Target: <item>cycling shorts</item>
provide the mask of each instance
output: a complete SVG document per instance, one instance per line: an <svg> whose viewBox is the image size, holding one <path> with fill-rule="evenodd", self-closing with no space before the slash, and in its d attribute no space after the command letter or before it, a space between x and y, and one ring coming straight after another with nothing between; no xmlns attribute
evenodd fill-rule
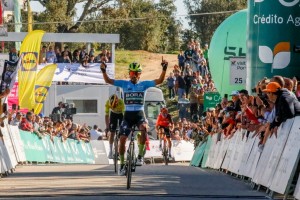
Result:
<svg viewBox="0 0 300 200"><path fill-rule="evenodd" d="M158 125L158 129L163 129L164 131L164 133L162 134L166 135L167 138L170 138L171 136L170 130L169 127L159 126Z"/></svg>
<svg viewBox="0 0 300 200"><path fill-rule="evenodd" d="M145 122L147 123L147 122L144 111L126 111L124 115L124 117L123 121L121 125L121 129L120 134L128 137L131 131L131 127L132 129L134 125L136 125L138 129L138 127Z"/></svg>
<svg viewBox="0 0 300 200"><path fill-rule="evenodd" d="M111 132L115 132L118 125L120 128L121 124L122 120L123 122L123 115L122 113L118 113L110 112L110 118L109 129ZM119 121L119 125L118 123Z"/></svg>

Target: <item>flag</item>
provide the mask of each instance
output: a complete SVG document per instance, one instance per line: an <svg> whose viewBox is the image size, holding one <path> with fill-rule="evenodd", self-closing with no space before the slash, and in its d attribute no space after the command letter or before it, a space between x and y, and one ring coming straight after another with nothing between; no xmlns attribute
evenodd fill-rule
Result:
<svg viewBox="0 0 300 200"><path fill-rule="evenodd" d="M28 33L32 32L33 28L32 30L32 24L33 20L32 17L32 13L30 5L30 1L27 1L27 5L28 19Z"/></svg>
<svg viewBox="0 0 300 200"><path fill-rule="evenodd" d="M43 105L47 95L52 82L53 77L57 67L57 64L52 64L45 67L41 70L38 72L36 81L35 90L35 101L34 112L35 114L39 114L41 111L43 107Z"/></svg>
<svg viewBox="0 0 300 200"><path fill-rule="evenodd" d="M21 13L20 4L19 0L14 0L14 16L15 28L15 32L21 32L22 25L21 22ZM19 42L15 42L15 43L16 48L19 52L20 48L21 43Z"/></svg>
<svg viewBox="0 0 300 200"><path fill-rule="evenodd" d="M36 30L27 34L22 43L20 53L22 56L18 72L19 92L19 102L20 108L27 108L30 110L34 108L35 102L35 98L34 94L36 78L38 61L41 43L42 38L45 32L40 30Z"/></svg>

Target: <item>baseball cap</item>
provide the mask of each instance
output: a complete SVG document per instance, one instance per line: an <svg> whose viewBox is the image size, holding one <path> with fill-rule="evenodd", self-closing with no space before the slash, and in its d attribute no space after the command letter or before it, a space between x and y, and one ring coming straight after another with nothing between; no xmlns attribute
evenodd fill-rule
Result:
<svg viewBox="0 0 300 200"><path fill-rule="evenodd" d="M232 91L230 96L238 96L239 95L239 91Z"/></svg>
<svg viewBox="0 0 300 200"><path fill-rule="evenodd" d="M279 88L280 90L281 86L276 82L271 82L267 84L266 89L263 90L263 92L270 92L274 93L278 91Z"/></svg>

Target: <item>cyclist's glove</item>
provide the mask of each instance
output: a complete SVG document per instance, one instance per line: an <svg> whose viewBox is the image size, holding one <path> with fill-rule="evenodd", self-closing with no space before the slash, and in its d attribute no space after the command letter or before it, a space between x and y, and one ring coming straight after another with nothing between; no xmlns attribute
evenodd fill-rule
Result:
<svg viewBox="0 0 300 200"><path fill-rule="evenodd" d="M166 71L168 66L168 62L165 61L161 63L161 65L163 69L163 71Z"/></svg>
<svg viewBox="0 0 300 200"><path fill-rule="evenodd" d="M102 62L100 66L100 68L102 72L102 73L106 73L107 64L106 66L105 62Z"/></svg>

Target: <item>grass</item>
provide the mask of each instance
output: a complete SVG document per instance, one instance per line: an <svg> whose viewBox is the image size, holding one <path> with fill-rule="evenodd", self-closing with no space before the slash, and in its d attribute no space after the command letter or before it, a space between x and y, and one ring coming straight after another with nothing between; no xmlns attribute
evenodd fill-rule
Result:
<svg viewBox="0 0 300 200"><path fill-rule="evenodd" d="M117 50L115 56L116 62L116 70L118 74L122 75L126 73L127 73L128 68L129 64L135 61L139 63L144 63L147 58L148 56L149 58L149 52L143 51L133 51L121 50Z"/></svg>

